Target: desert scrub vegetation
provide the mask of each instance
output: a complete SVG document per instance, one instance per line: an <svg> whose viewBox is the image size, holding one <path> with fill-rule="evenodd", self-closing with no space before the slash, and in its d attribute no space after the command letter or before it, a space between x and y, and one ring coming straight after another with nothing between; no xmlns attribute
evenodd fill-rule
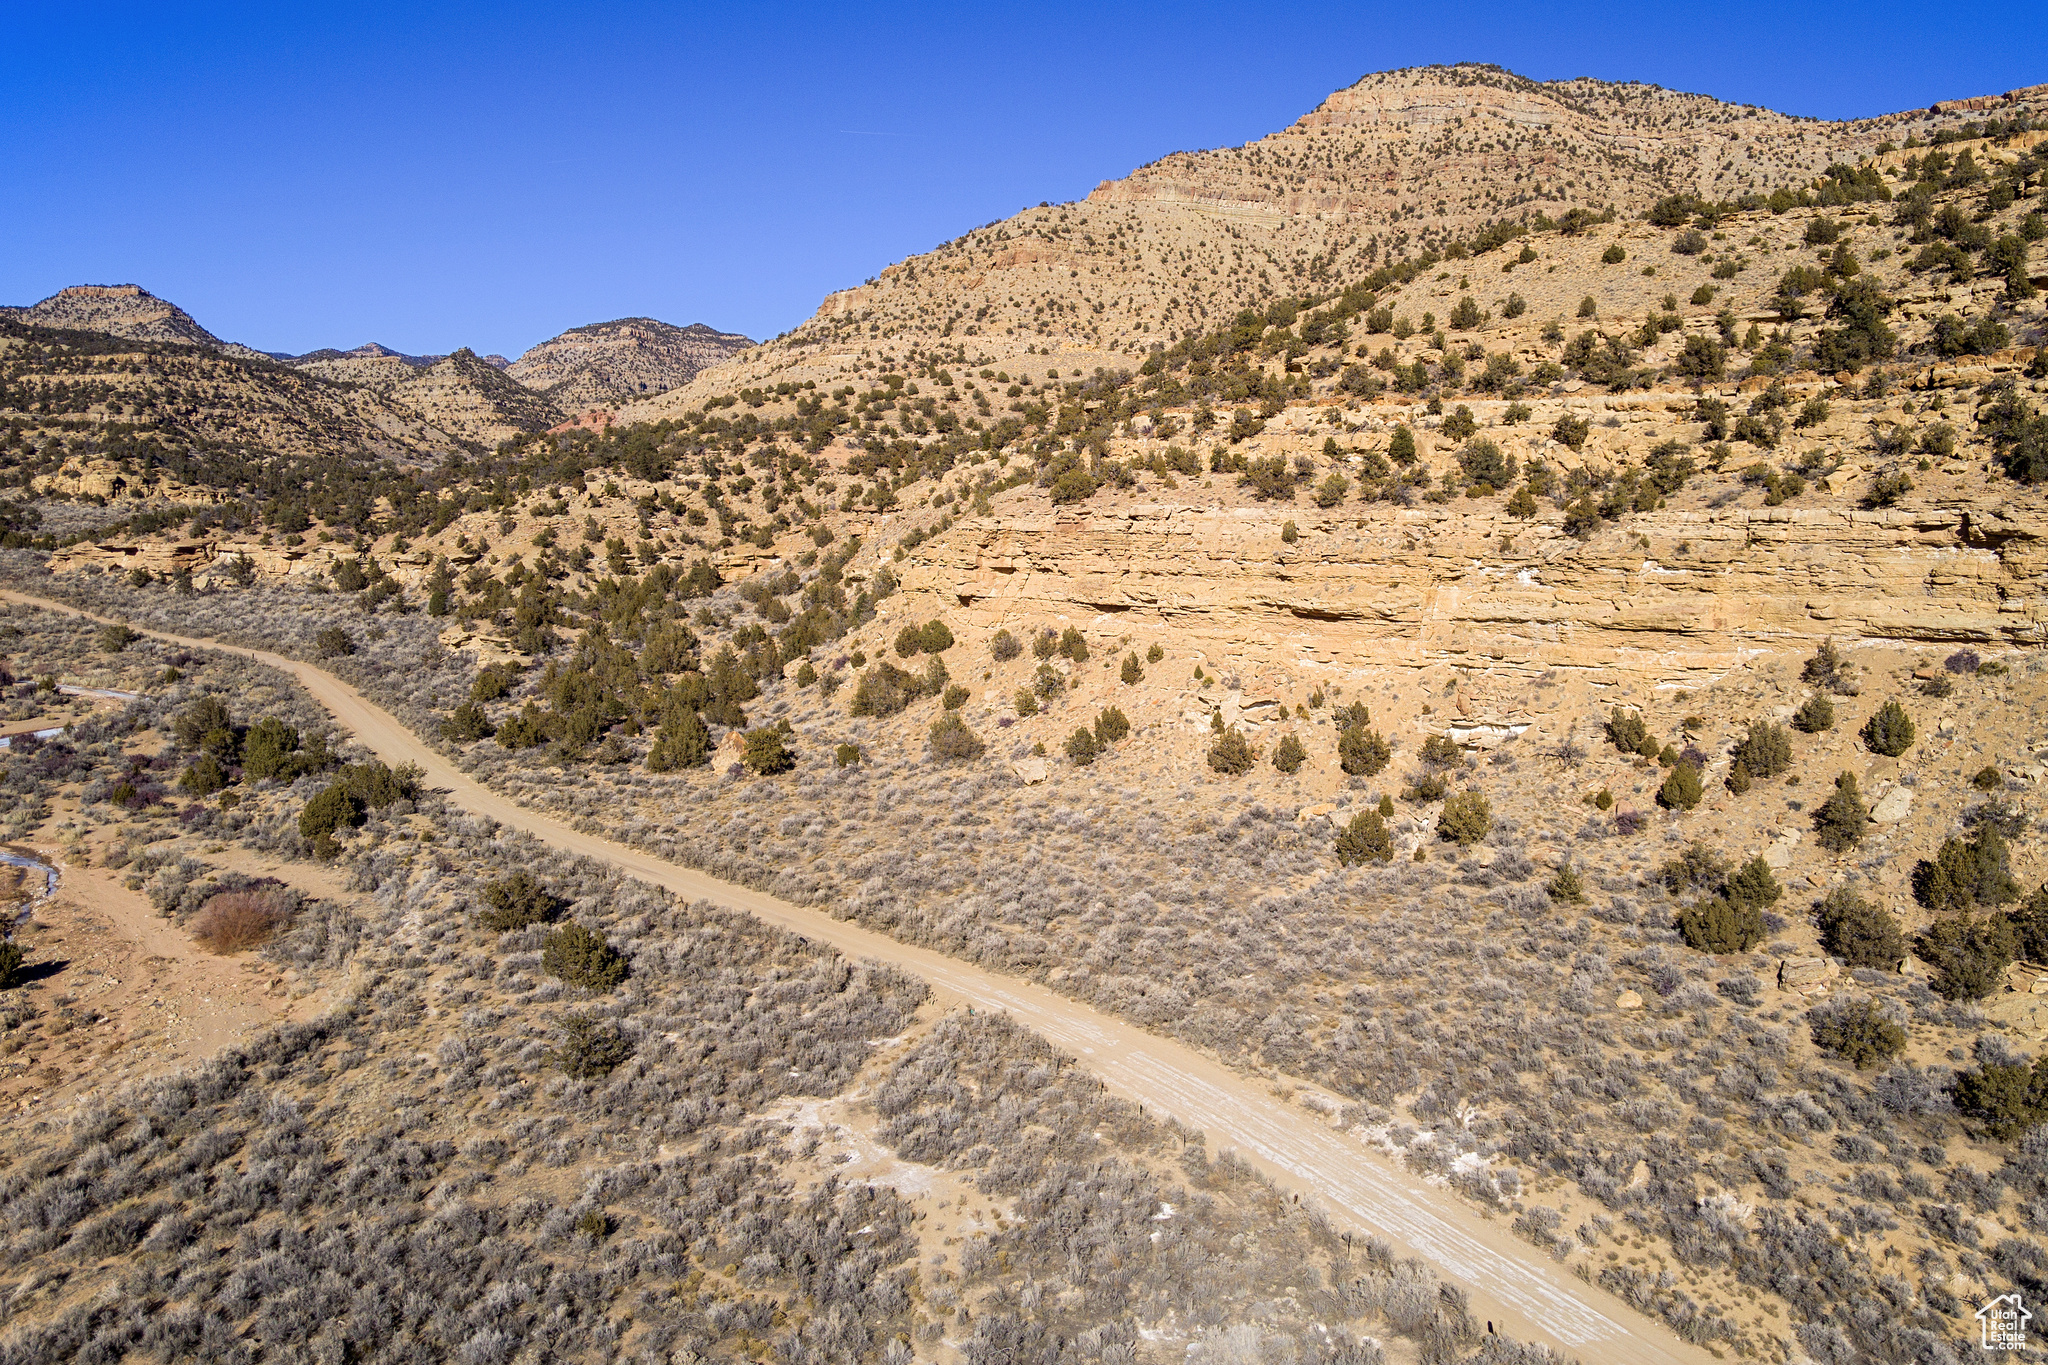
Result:
<svg viewBox="0 0 2048 1365"><path fill-rule="evenodd" d="M1337 807L1342 828L1369 809L1385 824L1396 856L1340 866L1328 830L1229 784L1195 804L1191 786L1136 789L1079 768L1079 789L1026 788L989 769L920 764L875 741L877 729L848 728L862 760L837 768L819 744L783 779L772 807L742 799L748 784L708 772L680 810L663 778L630 765L557 764L540 753L476 744L462 758L481 777L571 819L594 805L624 813L606 831L675 860L839 912L912 941L1026 976L1215 1052L1229 1062L1312 1078L1345 1095L1415 1170L1455 1176L1475 1199L1541 1201L1528 1192L1541 1181L1662 1247L1682 1248L1693 1270L1785 1297L1799 1322L1836 1324L1835 1305L1885 1273L1873 1254L1834 1239L1880 1215L1929 1232L1946 1274L2002 1275L2024 1248L1972 1247L1931 1229L1911 1177L1952 1208L2012 1206L2018 1187L1951 1188L1945 1159L1912 1156L1879 1187L1874 1158L1841 1162L1822 1209L1798 1204L1779 1171L1829 1157L1842 1138L1916 1154L1957 1138L1949 1065L1902 1059L1861 1071L1811 1045L1810 1031L1758 975L1771 959L1694 955L1676 927L1678 909L1722 892L1738 862L1729 857L1690 891L1667 888L1645 841L1617 842L1608 821L1551 828L1545 844L1571 863L1584 902L1552 899L1524 846L1533 834L1503 815L1471 850L1440 842L1426 864L1406 856L1431 835L1437 812L1407 815L1361 791ZM1735 1345L1746 1337L1725 1303L1609 1268L1616 1289L1701 1340ZM1955 1006L1917 981L1891 986L1913 1029L1953 1024ZM1759 1211L1738 1233L1702 1209L1710 1184ZM539 970L542 927L513 934L534 990L566 989ZM1858 1349L1879 1357L1906 1327L1858 1326ZM565 902L560 916L604 928L552 872L541 880ZM392 821L377 812L341 840L346 860ZM1466 980L1467 1010L1436 1012L1449 973ZM633 974L611 996L576 998L581 1013L641 989L637 954ZM535 1042L535 1065L560 1082L545 1056L562 1043L552 1024ZM1766 936L1782 904L1747 899ZM1643 998L1640 1015L1613 1008L1624 986ZM989 857L988 829L1003 831L1006 857ZM629 1076L646 1058L639 1050L607 1076ZM480 884L512 875L503 863L477 872ZM787 685L766 681L763 708Z"/></svg>
<svg viewBox="0 0 2048 1365"><path fill-rule="evenodd" d="M1026 1348L1078 1361L1126 1361L1142 1330L1219 1342L1250 1320L1317 1360L1371 1359L1367 1337L1405 1334L1441 1353L1469 1353L1482 1334L1428 1270L1374 1245L1354 1247L1199 1136L1149 1121L1035 1038L996 1018L949 1016L877 1071L874 1044L914 1033L923 986L887 969L861 966L746 917L674 899L445 807L429 792L408 812L374 809L334 856L363 922L330 959L307 958L304 913L263 951L360 983L329 1015L262 1033L202 1065L9 1132L0 1195L0 1361L74 1361L135 1352L225 1360L295 1357L502 1359L536 1348L558 1359L608 1361L669 1352L724 1359L758 1346L790 1359L895 1358L964 1332L970 1357L994 1365ZM945 1212L880 1183L842 1182L791 1106L840 1094L869 1074L886 1141L907 1161L942 1167L998 1202L1006 1215L944 1262L920 1263L920 1223ZM290 817L313 780L263 787L206 833L305 858ZM553 976L568 938L581 962L632 964L603 994L572 999ZM1261 1308L1304 1278L1334 1302ZM199 894L199 915L269 892L246 889Z"/></svg>

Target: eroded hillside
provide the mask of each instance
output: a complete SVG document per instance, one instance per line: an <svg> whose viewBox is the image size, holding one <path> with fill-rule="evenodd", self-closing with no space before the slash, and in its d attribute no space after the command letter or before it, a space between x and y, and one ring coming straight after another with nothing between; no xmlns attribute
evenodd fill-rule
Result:
<svg viewBox="0 0 2048 1365"><path fill-rule="evenodd" d="M154 625L326 659L492 788L661 854L1059 989L1272 1079L1342 1095L1344 1130L1493 1211L1531 1245L1695 1342L1750 1359L1962 1360L1974 1305L2008 1288L2045 1292L2037 969L2048 943L2038 797L2048 720L2041 670L2043 484L2048 484L2041 131L2013 122L2026 98L1837 130L1651 91L1471 81L1409 74L1334 98L1305 136L1559 138L1570 114L1603 198L1492 226L1282 270L1247 218L1162 197L1033 210L1045 256L974 236L641 411L661 418L518 438L485 456L363 483L210 490L198 470L156 491L175 506L232 493L239 521L144 534L132 515L43 497L10 513L64 522L71 545L10 553L11 582ZM1184 214L1187 309L1110 307L1156 273L1147 212ZM318 796L221 763L194 821L247 794L280 821ZM1716 119L1775 150L1790 178L1742 185ZM1528 173L1439 141L1428 173ZM1304 205L1269 232L1321 233L1352 208ZM994 281L1011 311L970 322L963 292ZM320 853L360 860L367 837L336 829ZM200 771L200 748L170 745L167 766ZM1458 99L1522 114L1489 124ZM1132 1349L1185 1354L1186 1335Z"/></svg>

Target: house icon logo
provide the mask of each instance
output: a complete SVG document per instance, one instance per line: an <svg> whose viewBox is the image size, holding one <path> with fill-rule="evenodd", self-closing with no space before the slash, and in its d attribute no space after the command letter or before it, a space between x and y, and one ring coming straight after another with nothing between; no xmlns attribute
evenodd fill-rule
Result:
<svg viewBox="0 0 2048 1365"><path fill-rule="evenodd" d="M1975 1313L1981 1327L1981 1347L1986 1350L2023 1350L2026 1345L2026 1327L2033 1315L2023 1305L2020 1293L2015 1292L1993 1298Z"/></svg>

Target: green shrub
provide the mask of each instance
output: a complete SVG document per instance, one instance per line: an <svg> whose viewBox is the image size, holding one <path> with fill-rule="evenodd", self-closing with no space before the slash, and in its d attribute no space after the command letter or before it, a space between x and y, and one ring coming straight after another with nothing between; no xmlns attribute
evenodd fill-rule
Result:
<svg viewBox="0 0 2048 1365"><path fill-rule="evenodd" d="M1995 765L1987 765L1971 777L1972 785L1982 791L1994 791L2003 785L2004 778Z"/></svg>
<svg viewBox="0 0 2048 1365"><path fill-rule="evenodd" d="M1144 674L1135 652L1129 652L1122 664L1120 673L1121 681L1126 685L1134 685L1143 680Z"/></svg>
<svg viewBox="0 0 2048 1365"><path fill-rule="evenodd" d="M1375 861L1383 863L1390 862L1393 855L1392 839L1383 819L1376 811L1367 810L1355 814L1346 828L1339 832L1335 841L1335 852L1340 865L1348 866Z"/></svg>
<svg viewBox="0 0 2048 1365"><path fill-rule="evenodd" d="M1623 262L1626 258L1626 253L1623 247L1618 243L1611 243L1603 252L1600 259L1603 264L1617 264Z"/></svg>
<svg viewBox="0 0 2048 1365"><path fill-rule="evenodd" d="M951 648L955 642L955 638L943 621L935 619L924 624L919 633L920 648L927 654L939 654Z"/></svg>
<svg viewBox="0 0 2048 1365"><path fill-rule="evenodd" d="M794 734L788 722L784 720L773 726L765 726L746 732L744 737L742 761L748 769L761 776L778 774L789 771L796 766L796 757L788 742Z"/></svg>
<svg viewBox="0 0 2048 1365"><path fill-rule="evenodd" d="M1575 451L1581 449L1590 435L1591 425L1588 419L1567 414L1560 417L1554 425L1551 434L1553 439Z"/></svg>
<svg viewBox="0 0 2048 1365"><path fill-rule="evenodd" d="M1828 851L1837 854L1845 853L1859 845L1866 833L1870 814L1869 807L1863 802L1854 773L1844 772L1837 778L1834 792L1815 814L1814 818L1820 844Z"/></svg>
<svg viewBox="0 0 2048 1365"><path fill-rule="evenodd" d="M1673 768L1660 788L1657 799L1659 803L1668 809L1690 811L1699 803L1704 793L1698 769L1689 763L1679 762Z"/></svg>
<svg viewBox="0 0 2048 1365"><path fill-rule="evenodd" d="M849 705L850 714L857 717L885 718L901 712L915 696L918 688L915 677L885 662L880 662L862 674L856 684Z"/></svg>
<svg viewBox="0 0 2048 1365"><path fill-rule="evenodd" d="M2048 1058L2034 1064L1987 1062L1972 1071L1958 1072L1951 1088L1951 1097L1959 1112L1983 1125L1990 1136L2001 1141L2012 1141L2026 1134L2048 1117Z"/></svg>
<svg viewBox="0 0 2048 1365"><path fill-rule="evenodd" d="M1129 735L1131 727L1127 717L1118 707L1108 707L1099 712L1094 724L1093 734L1100 746L1105 747L1123 740Z"/></svg>
<svg viewBox="0 0 2048 1365"><path fill-rule="evenodd" d="M1449 781L1441 773L1426 771L1414 776L1402 793L1403 800L1414 802L1427 802L1441 800L1449 793Z"/></svg>
<svg viewBox="0 0 2048 1365"><path fill-rule="evenodd" d="M1006 662L1020 656L1023 646L1007 628L997 630L990 643L991 657L998 662Z"/></svg>
<svg viewBox="0 0 2048 1365"><path fill-rule="evenodd" d="M1386 740L1375 731L1362 725L1350 725L1340 730L1338 748L1341 769L1349 776L1375 776L1386 768L1391 759L1391 749Z"/></svg>
<svg viewBox="0 0 2048 1365"><path fill-rule="evenodd" d="M1059 652L1076 663L1086 662L1089 657L1089 651L1084 638L1078 629L1070 626L1063 631L1059 638Z"/></svg>
<svg viewBox="0 0 2048 1365"><path fill-rule="evenodd" d="M947 686L941 698L943 710L957 711L970 699L971 693L966 687L955 684Z"/></svg>
<svg viewBox="0 0 2048 1365"><path fill-rule="evenodd" d="M616 1027L579 1014L563 1016L559 1023L560 1040L548 1054L549 1063L575 1080L601 1080L633 1054L633 1046Z"/></svg>
<svg viewBox="0 0 2048 1365"><path fill-rule="evenodd" d="M1162 661L1165 657L1165 652L1162 646L1155 642L1149 648L1146 655L1147 661L1155 664Z"/></svg>
<svg viewBox="0 0 2048 1365"><path fill-rule="evenodd" d="M1829 638L1803 663L1801 681L1831 693L1850 695L1854 686L1851 666Z"/></svg>
<svg viewBox="0 0 2048 1365"><path fill-rule="evenodd" d="M528 701L519 712L498 726L495 737L499 745L508 750L516 750L539 746L548 740L548 721L532 701Z"/></svg>
<svg viewBox="0 0 2048 1365"><path fill-rule="evenodd" d="M1915 741L1915 727L1902 705L1897 700L1889 700L1867 720L1861 731L1864 743L1872 752L1889 757L1896 757L1904 753Z"/></svg>
<svg viewBox="0 0 2048 1365"><path fill-rule="evenodd" d="M961 761L979 758L985 750L985 744L966 724L956 711L946 711L929 726L928 735L935 758L951 761Z"/></svg>
<svg viewBox="0 0 2048 1365"><path fill-rule="evenodd" d="M1447 734L1433 734L1426 737L1419 750L1419 757L1428 768L1439 771L1460 767L1463 763L1463 751Z"/></svg>
<svg viewBox="0 0 2048 1365"><path fill-rule="evenodd" d="M1857 1068L1866 1068L1894 1058L1904 1050L1907 1038L1905 1029L1892 1020L1876 1002L1866 998L1826 1005L1809 1012L1809 1024L1812 1040L1817 1047L1840 1056Z"/></svg>
<svg viewBox="0 0 2048 1365"><path fill-rule="evenodd" d="M841 743L835 750L834 761L836 767L844 768L858 764L861 760L862 755L859 747L851 743Z"/></svg>
<svg viewBox="0 0 2048 1365"><path fill-rule="evenodd" d="M1100 751L1100 746L1091 731L1085 728L1076 728L1065 742L1065 753L1069 760L1078 766L1088 766L1095 760Z"/></svg>
<svg viewBox="0 0 2048 1365"><path fill-rule="evenodd" d="M1809 698L1799 709L1793 719L1793 726L1804 733L1813 734L1831 730L1835 723L1835 711L1831 699L1824 694L1817 693Z"/></svg>
<svg viewBox="0 0 2048 1365"><path fill-rule="evenodd" d="M1019 688L1013 699L1013 707L1018 716L1027 718L1038 714L1040 710L1036 696L1031 688Z"/></svg>
<svg viewBox="0 0 2048 1365"><path fill-rule="evenodd" d="M381 809L396 801L414 799L419 793L423 772L418 766L408 763L395 770L375 759L364 763L344 766L337 776L338 783L370 809Z"/></svg>
<svg viewBox="0 0 2048 1365"><path fill-rule="evenodd" d="M1776 903L1783 895L1783 888L1775 878L1769 865L1759 853L1741 866L1728 878L1724 894L1729 903L1738 906L1766 907Z"/></svg>
<svg viewBox="0 0 2048 1365"><path fill-rule="evenodd" d="M923 645L920 629L914 625L904 625L895 638L894 645L895 651L900 657L909 658L921 652Z"/></svg>
<svg viewBox="0 0 2048 1365"><path fill-rule="evenodd" d="M1704 899L1681 909L1677 917L1676 926L1687 945L1699 951L1721 954L1747 952L1763 940L1765 929L1761 909L1753 904L1736 905L1721 896Z"/></svg>
<svg viewBox="0 0 2048 1365"><path fill-rule="evenodd" d="M528 871L522 869L505 878L485 884L480 891L487 908L478 915L485 928L498 932L515 931L552 920L565 904Z"/></svg>
<svg viewBox="0 0 2048 1365"><path fill-rule="evenodd" d="M471 700L485 702L501 698L509 694L513 679L513 672L507 667L491 666L481 670L472 682Z"/></svg>
<svg viewBox="0 0 2048 1365"><path fill-rule="evenodd" d="M1693 841L1678 856L1661 865L1658 874L1658 881L1675 897L1722 887L1731 869L1728 861L1699 841Z"/></svg>
<svg viewBox="0 0 2048 1365"><path fill-rule="evenodd" d="M1933 860L1919 860L1912 875L1913 894L1920 903L1936 913L1961 912L2005 904L2017 898L2020 888L2010 871L2010 845L1997 825L1986 823L1972 840L1946 839Z"/></svg>
<svg viewBox="0 0 2048 1365"><path fill-rule="evenodd" d="M1492 816L1489 803L1482 793L1469 789L1450 796L1445 802L1437 827L1438 836L1468 848L1483 840L1492 829Z"/></svg>
<svg viewBox="0 0 2048 1365"><path fill-rule="evenodd" d="M1835 887L1821 902L1815 915L1825 951L1853 967L1890 971L1896 968L1907 952L1898 921L1889 911L1869 901L1849 887Z"/></svg>
<svg viewBox="0 0 2048 1365"><path fill-rule="evenodd" d="M183 771L178 784L181 789L196 797L203 798L225 789L230 783L231 778L212 754L203 754Z"/></svg>
<svg viewBox="0 0 2048 1365"><path fill-rule="evenodd" d="M2018 959L2038 964L2048 964L2048 885L2043 885L2027 901L2009 915L2008 919L2015 936L2015 955Z"/></svg>
<svg viewBox="0 0 2048 1365"><path fill-rule="evenodd" d="M1391 437L1386 457L1399 465L1413 463L1417 457L1417 450L1411 429L1405 425L1397 425Z"/></svg>
<svg viewBox="0 0 2048 1365"><path fill-rule="evenodd" d="M1563 904L1583 904L1586 899L1582 878L1567 861L1545 886L1545 892L1552 901Z"/></svg>
<svg viewBox="0 0 2048 1365"><path fill-rule="evenodd" d="M495 733L495 727L484 708L473 702L464 702L456 707L442 723L441 730L443 737L454 742L465 743L487 738Z"/></svg>
<svg viewBox="0 0 2048 1365"><path fill-rule="evenodd" d="M1274 749L1271 760L1274 767L1282 773L1291 775L1299 770L1306 758L1305 750L1298 739L1291 733L1281 739Z"/></svg>
<svg viewBox="0 0 2048 1365"><path fill-rule="evenodd" d="M1607 735L1616 748L1623 753L1637 753L1650 737L1645 723L1640 714L1617 707L1613 709L1606 726Z"/></svg>
<svg viewBox="0 0 2048 1365"><path fill-rule="evenodd" d="M1459 404L1452 413L1444 418L1440 428L1447 439L1461 441L1475 434L1478 424L1468 405Z"/></svg>
<svg viewBox="0 0 2048 1365"><path fill-rule="evenodd" d="M571 920L547 935L543 945L542 969L573 986L592 991L609 991L623 980L627 972L626 958L610 946L603 935Z"/></svg>
<svg viewBox="0 0 2048 1365"><path fill-rule="evenodd" d="M101 650L109 654L123 652L129 645L144 637L124 624L107 625L100 631L98 639Z"/></svg>
<svg viewBox="0 0 2048 1365"><path fill-rule="evenodd" d="M227 705L217 696L209 695L198 698L181 710L172 723L171 730L180 747L187 750L202 750L232 761L238 747L236 728Z"/></svg>
<svg viewBox="0 0 2048 1365"><path fill-rule="evenodd" d="M1212 770L1227 776L1239 776L1251 770L1255 760L1251 747L1237 728L1233 725L1216 739L1206 756Z"/></svg>
<svg viewBox="0 0 2048 1365"><path fill-rule="evenodd" d="M1939 917L1915 941L1914 952L1935 971L1930 985L1935 992L1950 1000L1977 1000L1987 998L1999 988L2017 947L2017 937L2007 917L1995 914L1979 918L1965 914Z"/></svg>
<svg viewBox="0 0 2048 1365"><path fill-rule="evenodd" d="M324 789L309 800L301 812L298 823L301 836L310 839L330 838L340 830L361 825L365 818L363 802L341 783L335 783Z"/></svg>
<svg viewBox="0 0 2048 1365"><path fill-rule="evenodd" d="M317 657L326 658L340 657L355 654L357 647L356 643L346 630L338 626L330 626L319 630L313 638Z"/></svg>
<svg viewBox="0 0 2048 1365"><path fill-rule="evenodd" d="M9 988L15 984L15 979L24 962L25 956L21 947L11 940L0 940L0 989Z"/></svg>
<svg viewBox="0 0 2048 1365"><path fill-rule="evenodd" d="M1733 764L1754 778L1765 779L1777 776L1789 769L1792 763L1792 748L1789 733L1782 726L1760 719L1751 722L1745 736L1734 751Z"/></svg>
<svg viewBox="0 0 2048 1365"><path fill-rule="evenodd" d="M646 765L650 771L660 773L678 769L704 766L709 763L712 749L709 731L696 711L686 706L679 708L664 721L647 756Z"/></svg>

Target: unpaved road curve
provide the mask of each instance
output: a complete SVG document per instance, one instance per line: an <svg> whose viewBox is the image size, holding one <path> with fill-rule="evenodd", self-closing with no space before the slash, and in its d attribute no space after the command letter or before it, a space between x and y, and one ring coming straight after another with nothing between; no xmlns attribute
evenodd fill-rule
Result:
<svg viewBox="0 0 2048 1365"><path fill-rule="evenodd" d="M470 811L683 896L735 908L857 958L874 958L918 975L940 992L980 1008L1002 1010L1079 1059L1113 1092L1206 1132L1216 1147L1233 1147L1285 1188L1313 1199L1339 1230L1379 1236L1422 1258L1467 1290L1474 1315L1513 1337L1552 1345L1592 1365L1705 1365L1714 1358L1604 1291L1589 1286L1445 1190L1423 1183L1299 1106L1271 1094L1266 1082L1237 1075L1193 1050L1019 978L999 974L657 858L649 853L585 833L479 785L349 685L310 664L275 654L152 631L147 633L178 644L248 657L292 675L355 737L388 763L414 762L430 782ZM0 599L112 622L65 604L0 590Z"/></svg>

